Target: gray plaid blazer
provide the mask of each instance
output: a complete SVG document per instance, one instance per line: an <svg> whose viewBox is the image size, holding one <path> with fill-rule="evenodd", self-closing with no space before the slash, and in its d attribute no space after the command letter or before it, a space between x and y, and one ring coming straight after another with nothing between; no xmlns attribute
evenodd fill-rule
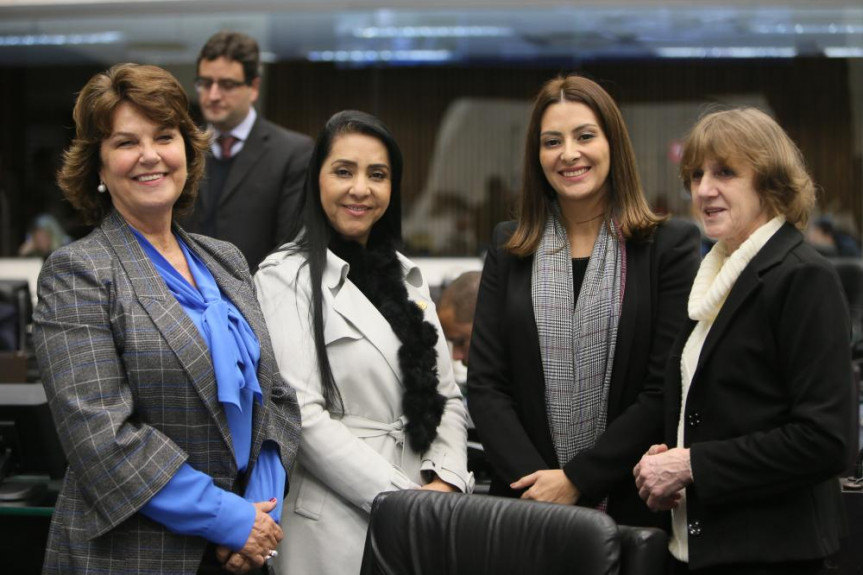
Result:
<svg viewBox="0 0 863 575"><path fill-rule="evenodd" d="M204 538L176 534L136 512L171 479L183 462L211 476L218 487L236 492L240 487L226 415L218 401L214 372L208 349L192 321L170 291L120 215L114 211L87 237L53 253L42 269L38 286L39 302L34 316L36 353L48 398L69 466L52 519L43 573L179 574L197 572L207 542ZM257 335L262 346L258 372L264 406L254 405L250 468L256 463L263 440L276 441L286 470L292 468L300 438L300 416L295 394L279 375L269 337L244 258L234 245L175 229L210 270L222 291L231 299Z"/></svg>

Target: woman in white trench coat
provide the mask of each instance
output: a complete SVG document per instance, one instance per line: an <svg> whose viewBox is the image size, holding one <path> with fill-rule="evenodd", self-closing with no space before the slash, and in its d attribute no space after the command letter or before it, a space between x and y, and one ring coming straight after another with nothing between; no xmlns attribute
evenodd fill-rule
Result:
<svg viewBox="0 0 863 575"><path fill-rule="evenodd" d="M474 478L466 469L466 415L432 300L419 269L395 249L401 238L400 204L401 154L392 136L379 120L363 112L347 111L332 116L317 141L308 171L303 228L261 264L255 279L281 373L296 390L302 416L302 440L281 522L285 533L275 565L280 574L342 575L359 572L371 504L376 495L384 491L415 488L471 492Z"/></svg>

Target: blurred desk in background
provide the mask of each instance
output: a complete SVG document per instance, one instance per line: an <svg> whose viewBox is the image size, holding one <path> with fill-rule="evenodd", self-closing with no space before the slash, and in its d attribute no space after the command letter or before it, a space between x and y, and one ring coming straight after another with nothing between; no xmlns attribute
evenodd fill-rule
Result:
<svg viewBox="0 0 863 575"><path fill-rule="evenodd" d="M46 476L12 476L0 484L0 555L3 565L2 572L19 575L38 575L41 571L52 513L63 479L51 479ZM32 497L26 501L3 502L4 493L29 488Z"/></svg>
<svg viewBox="0 0 863 575"><path fill-rule="evenodd" d="M0 353L0 383L11 383L24 382L28 381L28 356L25 352L15 351L4 351Z"/></svg>

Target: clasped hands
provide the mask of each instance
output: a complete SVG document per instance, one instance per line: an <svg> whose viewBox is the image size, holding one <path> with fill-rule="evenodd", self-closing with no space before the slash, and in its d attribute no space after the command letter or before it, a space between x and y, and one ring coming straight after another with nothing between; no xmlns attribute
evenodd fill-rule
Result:
<svg viewBox="0 0 863 575"><path fill-rule="evenodd" d="M256 514L254 523L250 534L243 548L235 552L224 546L219 546L216 551L216 557L228 572L241 574L246 573L252 569L261 567L269 557L274 556L273 552L283 537L283 533L279 525L268 515L276 506L276 500L272 499L269 501L254 503Z"/></svg>
<svg viewBox="0 0 863 575"><path fill-rule="evenodd" d="M262 566L283 538L283 533L280 526L267 514L276 507L276 499L265 502L255 503L256 515L252 530L246 543L243 548L235 552L224 546L218 547L216 553L217 558L228 572L241 574ZM423 486L422 489L451 492L456 488L436 477L431 482Z"/></svg>
<svg viewBox="0 0 863 575"><path fill-rule="evenodd" d="M681 498L681 490L693 482L690 458L690 450L686 448L678 448L670 449L664 444L658 444L650 447L633 469L633 473L640 496L652 511L670 510L677 507Z"/></svg>

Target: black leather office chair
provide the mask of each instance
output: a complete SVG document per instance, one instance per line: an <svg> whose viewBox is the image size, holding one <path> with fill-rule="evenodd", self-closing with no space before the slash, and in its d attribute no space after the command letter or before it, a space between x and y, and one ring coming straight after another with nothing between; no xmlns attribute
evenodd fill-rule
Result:
<svg viewBox="0 0 863 575"><path fill-rule="evenodd" d="M556 574L603 575L663 575L666 567L666 534L660 530L644 528L619 528L608 515L592 509L479 495L450 494L418 490L381 493L374 502L366 542L361 575L457 575Z"/></svg>
<svg viewBox="0 0 863 575"><path fill-rule="evenodd" d="M669 558L667 533L660 529L619 525L618 528L621 536L622 556L620 575L661 575L665 573Z"/></svg>

